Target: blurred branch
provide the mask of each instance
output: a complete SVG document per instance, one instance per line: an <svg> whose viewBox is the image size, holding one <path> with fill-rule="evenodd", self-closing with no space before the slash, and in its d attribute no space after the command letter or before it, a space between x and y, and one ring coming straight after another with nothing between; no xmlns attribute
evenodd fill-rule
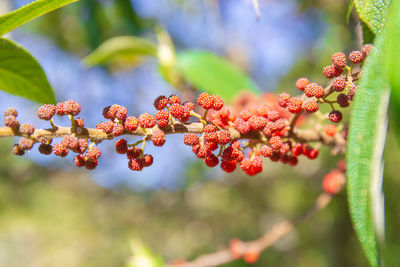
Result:
<svg viewBox="0 0 400 267"><path fill-rule="evenodd" d="M271 230L258 239L251 241L243 242L243 254L247 249L251 248L252 251L261 252L265 250L281 239L283 237L294 229L294 227L313 216L314 214L323 209L330 203L332 197L326 193L322 193L316 200L313 206L300 217L291 221L285 220L273 226ZM166 265L166 267L207 267L218 266L236 260L229 249L224 249L213 253L200 256L193 261L175 264Z"/></svg>

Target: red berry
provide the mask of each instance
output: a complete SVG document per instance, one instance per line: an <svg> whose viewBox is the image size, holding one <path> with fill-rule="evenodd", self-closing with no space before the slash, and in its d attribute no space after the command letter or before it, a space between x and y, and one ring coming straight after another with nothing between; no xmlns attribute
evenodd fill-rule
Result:
<svg viewBox="0 0 400 267"><path fill-rule="evenodd" d="M208 153L208 149L205 145L201 145L198 147L197 148L195 152L196 156L201 159L205 159L207 157Z"/></svg>
<svg viewBox="0 0 400 267"><path fill-rule="evenodd" d="M329 194L333 195L338 193L344 188L346 180L345 174L339 170L335 169L325 175L322 182L322 187L325 192Z"/></svg>
<svg viewBox="0 0 400 267"><path fill-rule="evenodd" d="M214 167L218 165L219 164L219 160L218 157L211 153L209 154L208 154L204 160L205 164L209 167Z"/></svg>
<svg viewBox="0 0 400 267"><path fill-rule="evenodd" d="M217 139L219 144L224 145L228 144L230 141L231 135L229 131L224 129L217 132Z"/></svg>
<svg viewBox="0 0 400 267"><path fill-rule="evenodd" d="M169 113L165 110L161 110L157 111L157 112L155 116L157 120L163 120L167 119L167 121L169 117Z"/></svg>
<svg viewBox="0 0 400 267"><path fill-rule="evenodd" d="M74 158L74 163L76 166L77 167L81 167L85 166L86 160L85 162L85 157L83 155L79 154L80 155L76 155Z"/></svg>
<svg viewBox="0 0 400 267"><path fill-rule="evenodd" d="M100 129L103 130L106 124L106 122L102 122L104 121L97 123L96 125L96 129Z"/></svg>
<svg viewBox="0 0 400 267"><path fill-rule="evenodd" d="M148 113L144 113L140 115L138 119L139 121L139 125L143 128L151 128L155 126L156 122L156 118L152 115Z"/></svg>
<svg viewBox="0 0 400 267"><path fill-rule="evenodd" d="M93 147L86 153L86 157L89 158L87 159L93 161L98 159L101 155L101 152L99 148L97 147Z"/></svg>
<svg viewBox="0 0 400 267"><path fill-rule="evenodd" d="M241 145L241 143L239 141L235 140L230 146L235 149L239 149Z"/></svg>
<svg viewBox="0 0 400 267"><path fill-rule="evenodd" d="M204 108L205 109L211 109L213 106L214 99L208 94L204 92L199 95L197 100L198 104Z"/></svg>
<svg viewBox="0 0 400 267"><path fill-rule="evenodd" d="M20 125L19 121L17 120L15 116L6 116L4 119L4 125L11 128L15 129L19 129L18 128Z"/></svg>
<svg viewBox="0 0 400 267"><path fill-rule="evenodd" d="M85 162L85 168L88 170L92 170L96 168L98 164L98 161L96 160L90 161L92 160L89 160Z"/></svg>
<svg viewBox="0 0 400 267"><path fill-rule="evenodd" d="M48 155L52 153L52 146L49 144L40 144L40 147L39 145L38 149L41 154Z"/></svg>
<svg viewBox="0 0 400 267"><path fill-rule="evenodd" d="M25 150L29 150L33 147L34 143L33 140L29 139L24 137L25 138L21 138L19 142L19 145L18 145L20 149Z"/></svg>
<svg viewBox="0 0 400 267"><path fill-rule="evenodd" d="M215 128L215 126L211 124L207 124L204 128L204 133L216 133L218 130L216 126Z"/></svg>
<svg viewBox="0 0 400 267"><path fill-rule="evenodd" d="M239 156L239 150L236 148L234 148L231 146L228 147L223 150L222 157L222 159L226 161L235 161Z"/></svg>
<svg viewBox="0 0 400 267"><path fill-rule="evenodd" d="M205 145L209 151L213 151L217 149L219 147L217 142L212 141L210 142L207 141L203 143L205 144Z"/></svg>
<svg viewBox="0 0 400 267"><path fill-rule="evenodd" d="M333 64L336 68L344 68L346 65L346 56L345 54L341 52L338 52L333 54L331 59Z"/></svg>
<svg viewBox="0 0 400 267"><path fill-rule="evenodd" d="M278 111L274 110L270 110L267 112L267 116L269 120L273 122L279 119L280 117L280 113Z"/></svg>
<svg viewBox="0 0 400 267"><path fill-rule="evenodd" d="M170 105L177 104L181 105L179 104L181 104L181 100L180 97L174 94L173 94L169 96L168 101Z"/></svg>
<svg viewBox="0 0 400 267"><path fill-rule="evenodd" d="M272 136L268 141L272 149L276 151L277 150L278 150L282 147L283 143L282 139L278 136Z"/></svg>
<svg viewBox="0 0 400 267"><path fill-rule="evenodd" d="M16 144L14 145L13 145L12 149L12 153L17 156L21 156L24 155L25 152Z"/></svg>
<svg viewBox="0 0 400 267"><path fill-rule="evenodd" d="M133 147L135 148L130 148L126 151L126 155L128 159L132 159L139 158L141 155L143 151L139 148L137 147Z"/></svg>
<svg viewBox="0 0 400 267"><path fill-rule="evenodd" d="M342 113L340 111L336 110L332 110L329 115L329 120L335 123L337 123L341 121L342 119Z"/></svg>
<svg viewBox="0 0 400 267"><path fill-rule="evenodd" d="M64 107L64 103L62 102L58 103L57 103L55 110L55 113L60 116L66 115L66 112Z"/></svg>
<svg viewBox="0 0 400 267"><path fill-rule="evenodd" d="M290 143L286 142L285 142L279 150L279 153L283 155L284 154L288 153L291 149L291 147Z"/></svg>
<svg viewBox="0 0 400 267"><path fill-rule="evenodd" d="M153 104L156 109L158 110L162 110L166 107L168 103L168 99L165 96L161 95L162 96L158 96L155 100Z"/></svg>
<svg viewBox="0 0 400 267"><path fill-rule="evenodd" d="M332 136L336 135L337 131L337 127L335 125L331 124L327 125L324 128L324 132L327 136L334 137Z"/></svg>
<svg viewBox="0 0 400 267"><path fill-rule="evenodd" d="M335 78L332 83L332 87L335 91L340 92L344 90L346 86L346 81L342 76L338 76L340 77Z"/></svg>
<svg viewBox="0 0 400 267"><path fill-rule="evenodd" d="M64 102L63 106L64 110L64 114L68 115L72 115L75 116L79 114L81 110L81 105L73 100L69 100L65 102Z"/></svg>
<svg viewBox="0 0 400 267"><path fill-rule="evenodd" d="M243 254L244 249L244 245L242 241L238 239L234 238L236 239L232 239L229 243L229 249L233 258L236 259L236 260L241 258Z"/></svg>
<svg viewBox="0 0 400 267"><path fill-rule="evenodd" d="M162 120L157 120L157 123L158 127L162 128L167 126L169 124L169 120L167 119L160 119Z"/></svg>
<svg viewBox="0 0 400 267"><path fill-rule="evenodd" d="M240 168L244 171L246 172L250 170L252 166L252 162L250 158L244 158L240 163Z"/></svg>
<svg viewBox="0 0 400 267"><path fill-rule="evenodd" d="M253 114L253 113L246 109L244 110L242 110L239 114L239 118L243 119L244 121L248 121L251 117Z"/></svg>
<svg viewBox="0 0 400 267"><path fill-rule="evenodd" d="M228 161L222 160L220 166L222 170L228 173L230 173L234 171L236 169L237 163L236 161Z"/></svg>
<svg viewBox="0 0 400 267"><path fill-rule="evenodd" d="M139 124L139 120L135 117L134 116L130 116L128 117L127 117L124 123L124 128L128 131L134 131L138 128Z"/></svg>
<svg viewBox="0 0 400 267"><path fill-rule="evenodd" d="M264 127L263 132L264 136L268 138L269 137L272 135L272 131L271 129L268 125L268 124ZM271 123L273 124L272 121Z"/></svg>
<svg viewBox="0 0 400 267"><path fill-rule="evenodd" d="M361 50L364 57L368 55L371 51L373 49L373 45L371 44L365 44L362 48L362 50Z"/></svg>
<svg viewBox="0 0 400 267"><path fill-rule="evenodd" d="M122 124L118 123L114 123L112 133L115 136L119 136L123 134L124 130L124 128Z"/></svg>
<svg viewBox="0 0 400 267"><path fill-rule="evenodd" d="M291 97L293 98L290 98L288 107L288 111L292 113L297 113L301 112L302 108L302 104L303 102L300 98L296 97Z"/></svg>
<svg viewBox="0 0 400 267"><path fill-rule="evenodd" d="M61 143L57 143L53 145L52 149L53 153L57 156L63 157L67 156L67 155L69 151L67 147L66 147Z"/></svg>
<svg viewBox="0 0 400 267"><path fill-rule="evenodd" d="M84 127L84 120L80 118L76 118L74 121L76 126L79 127Z"/></svg>
<svg viewBox="0 0 400 267"><path fill-rule="evenodd" d="M342 93L337 96L337 101L341 108L342 107L348 107L350 103L349 97L345 94Z"/></svg>
<svg viewBox="0 0 400 267"><path fill-rule="evenodd" d="M260 150L260 154L265 157L270 157L272 155L273 151L273 149L269 146L267 145L263 145Z"/></svg>
<svg viewBox="0 0 400 267"><path fill-rule="evenodd" d="M292 166L296 166L298 162L298 158L294 156L290 156L289 159L289 164Z"/></svg>
<svg viewBox="0 0 400 267"><path fill-rule="evenodd" d="M307 97L312 97L321 98L325 95L325 91L323 87L315 83L309 83L311 84L307 85L304 91Z"/></svg>
<svg viewBox="0 0 400 267"><path fill-rule="evenodd" d="M100 126L103 126L103 131L107 134L111 134L113 130L114 126L114 123L111 121L106 121L108 122L103 122L105 123Z"/></svg>
<svg viewBox="0 0 400 267"><path fill-rule="evenodd" d="M290 95L286 93L281 93L278 98L278 102L279 106L282 106L280 107L286 108L288 106L290 98Z"/></svg>
<svg viewBox="0 0 400 267"><path fill-rule="evenodd" d="M45 104L38 108L37 115L39 119L45 120L49 120L54 116L56 109L56 108L54 105L50 104Z"/></svg>
<svg viewBox="0 0 400 267"><path fill-rule="evenodd" d="M251 129L253 130L257 130L258 131L263 129L267 123L268 121L267 119L261 116L253 115L252 115L248 121L249 124Z"/></svg>
<svg viewBox="0 0 400 267"><path fill-rule="evenodd" d="M165 142L166 141L165 137L166 137L164 132L161 130L155 130L152 135L151 139L152 141L155 146L162 146Z"/></svg>
<svg viewBox="0 0 400 267"><path fill-rule="evenodd" d="M124 154L126 153L128 149L127 144L127 140L123 139L119 139L115 144L116 152L120 154Z"/></svg>
<svg viewBox="0 0 400 267"><path fill-rule="evenodd" d="M244 134L250 131L251 128L250 127L249 123L240 118L236 118L236 119L233 123L233 127L237 130L242 134Z"/></svg>
<svg viewBox="0 0 400 267"><path fill-rule="evenodd" d="M144 165L144 160L137 158L133 159L130 159L128 163L128 166L131 170L136 171L141 171L143 169Z"/></svg>
<svg viewBox="0 0 400 267"><path fill-rule="evenodd" d="M126 116L127 118L127 113L128 111L126 107L122 106L118 106L118 108L116 114L116 118L120 120L121 121L125 120Z"/></svg>
<svg viewBox="0 0 400 267"><path fill-rule="evenodd" d="M144 166L147 167L151 166L153 163L153 156L149 154L145 154L143 157L144 161Z"/></svg>
<svg viewBox="0 0 400 267"><path fill-rule="evenodd" d="M80 139L79 137L78 142L79 153L84 153L88 147L88 140L81 138Z"/></svg>
<svg viewBox="0 0 400 267"><path fill-rule="evenodd" d="M268 114L271 110L269 106L265 104L264 104L260 106L259 106L256 111L256 115L266 117L264 118L268 118ZM289 94L288 97L289 98L290 98ZM282 95L281 93L280 97ZM278 100L279 102L279 99Z"/></svg>
<svg viewBox="0 0 400 267"><path fill-rule="evenodd" d="M35 130L35 127L31 124L24 123L23 125L22 123L19 129L20 133L25 136L29 136L33 134Z"/></svg>
<svg viewBox="0 0 400 267"><path fill-rule="evenodd" d="M318 157L319 153L320 152L316 149L310 149L306 155L309 159L314 159Z"/></svg>
<svg viewBox="0 0 400 267"><path fill-rule="evenodd" d="M300 78L296 81L296 85L295 83L297 89L301 91L304 91L305 87L311 82L306 78Z"/></svg>
<svg viewBox="0 0 400 267"><path fill-rule="evenodd" d="M250 248L249 248L245 251L244 256L244 258L245 262L251 264L257 262L258 258L259 258L259 254L258 250Z"/></svg>
<svg viewBox="0 0 400 267"><path fill-rule="evenodd" d="M326 78L330 79L334 77L335 77L335 72L336 74L335 67L333 65L329 65L327 66L323 69L323 73Z"/></svg>
<svg viewBox="0 0 400 267"><path fill-rule="evenodd" d="M17 109L16 111L14 108L8 108L4 113L4 117L10 116L17 117L18 115Z"/></svg>
<svg viewBox="0 0 400 267"><path fill-rule="evenodd" d="M352 63L357 64L362 62L364 58L363 53L359 51L352 51L349 55L349 59Z"/></svg>
<svg viewBox="0 0 400 267"><path fill-rule="evenodd" d="M184 103L183 102L183 106L187 108L189 111L193 111L194 109L194 103L187 101Z"/></svg>
<svg viewBox="0 0 400 267"><path fill-rule="evenodd" d="M78 138L71 136L64 136L61 142L65 147L73 150L77 150L79 145L78 140Z"/></svg>
<svg viewBox="0 0 400 267"><path fill-rule="evenodd" d="M349 100L352 101L357 91L358 86L357 85L354 85L350 86L348 94Z"/></svg>
<svg viewBox="0 0 400 267"><path fill-rule="evenodd" d="M192 146L197 145L199 142L199 136L197 134L193 133L189 133L184 135L184 144Z"/></svg>
<svg viewBox="0 0 400 267"><path fill-rule="evenodd" d="M319 110L319 106L315 100L310 100L305 103L304 104L304 110L310 113L311 113L315 112Z"/></svg>
<svg viewBox="0 0 400 267"><path fill-rule="evenodd" d="M223 99L218 95L214 95L212 96L213 100L213 107L211 107L215 110L220 110L224 105Z"/></svg>
<svg viewBox="0 0 400 267"><path fill-rule="evenodd" d="M205 141L210 142L217 142L217 132L204 132L203 136Z"/></svg>
<svg viewBox="0 0 400 267"><path fill-rule="evenodd" d="M298 143L296 143L293 147L291 151L293 156L297 157L297 156L301 155L303 151L302 146L302 144Z"/></svg>

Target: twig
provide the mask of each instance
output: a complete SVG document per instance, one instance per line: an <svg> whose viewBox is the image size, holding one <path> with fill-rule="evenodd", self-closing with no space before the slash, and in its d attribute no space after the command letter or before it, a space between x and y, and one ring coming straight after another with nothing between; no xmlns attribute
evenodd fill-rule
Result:
<svg viewBox="0 0 400 267"><path fill-rule="evenodd" d="M58 138L75 133L77 137L91 140L99 144L102 140L112 139L113 135L106 134L103 130L90 128L76 127L76 133L73 127L65 127L57 126L56 128L42 129L35 129L35 130L31 137L35 142L39 142L45 138ZM205 126L201 123L175 123L162 128L155 127L146 131L142 128L139 127L136 131L124 131L122 135L146 136L146 140L151 139L152 134L155 130L160 129L166 134L171 134L194 133L201 134ZM302 130L294 128L290 136L290 137L298 141L305 142L321 142L325 145L329 146L342 145L347 142L342 138L334 138L326 136L314 130ZM231 126L228 130L231 135L231 140L236 140L245 139L263 142L263 135L257 131L252 131L243 135ZM5 137L21 136L20 134L8 127L0 127L0 138Z"/></svg>
<svg viewBox="0 0 400 267"><path fill-rule="evenodd" d="M293 230L295 226L301 223L314 215L314 214L323 209L329 204L332 198L331 196L323 192L316 200L313 206L307 211L303 215L296 219L291 221L285 220L273 226L270 231L266 233L258 239L252 241L244 242L243 243L244 250L251 247L251 249L256 251L261 252L265 250L274 244L287 234ZM200 256L193 261L176 264L171 264L165 266L167 267L210 267L217 266L228 263L235 260L232 255L229 249L223 249L216 252Z"/></svg>

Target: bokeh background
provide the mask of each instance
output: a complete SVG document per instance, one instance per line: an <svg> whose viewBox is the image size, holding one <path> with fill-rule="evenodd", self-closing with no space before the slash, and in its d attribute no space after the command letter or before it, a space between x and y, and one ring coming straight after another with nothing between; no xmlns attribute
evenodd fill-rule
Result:
<svg viewBox="0 0 400 267"><path fill-rule="evenodd" d="M168 262L178 258L190 259L226 246L230 239L236 237L245 240L257 238L279 220L297 217L310 206L321 191L320 183L323 175L336 166L341 156L332 157L328 149L322 148L320 157L314 161L303 160L295 168L276 163L265 163L264 172L250 179L239 171L228 175L219 170L205 167L182 142L182 136L169 136L165 146L155 149L151 145L146 147L155 158L153 166L135 174L128 169L125 157L115 154L112 142L101 144L103 154L98 168L91 172L74 168L71 156L64 159L44 156L33 150L26 157L18 158L9 153L13 140L0 140L1 159L0 164L0 266L127 266L134 255L131 244L139 240ZM121 35L134 35L156 40L154 27L161 26L170 34L176 50L195 49L210 51L227 59L247 73L263 92L295 92L294 83L298 77L306 76L317 82L327 83L321 74L322 68L329 63L330 55L337 51L348 52L359 47L357 21L353 14L346 20L348 1L312 0L259 0L261 18L257 21L251 0L83 0L32 21L8 36L21 44L36 57L44 69L59 101L74 99L83 105L82 115L86 124L93 126L102 119L102 107L116 103L127 106L131 115L152 110L153 99L161 94L167 95L178 92L158 73L158 62L154 59L141 60L132 67L111 66L88 68L81 60L108 38ZM302 225L264 253L254 266L367 266L349 219L345 191L323 211ZM400 218L396 195L400 183L397 164L400 154L397 134L390 125L387 144L384 186L386 196L387 258L388 266L399 266L400 244L397 228ZM33 122L38 127L47 127L35 117L38 104L0 92L0 111L12 105L19 111L20 122ZM12 0L1 0L0 15L32 1ZM248 266L242 260L224 266Z"/></svg>

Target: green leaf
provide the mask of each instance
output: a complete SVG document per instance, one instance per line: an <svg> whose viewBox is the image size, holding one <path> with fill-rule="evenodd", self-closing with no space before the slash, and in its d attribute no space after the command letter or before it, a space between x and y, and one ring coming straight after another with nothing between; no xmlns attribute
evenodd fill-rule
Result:
<svg viewBox="0 0 400 267"><path fill-rule="evenodd" d="M0 38L0 90L32 100L43 103L55 103L55 97L52 89L48 81L44 72L38 62L25 49L13 42L5 38Z"/></svg>
<svg viewBox="0 0 400 267"><path fill-rule="evenodd" d="M384 40L381 35L377 39L376 47L369 56L363 68L363 74L355 100L354 106L351 113L346 159L347 173L347 187L350 212L354 227L362 246L371 266L380 266L379 240L383 240L383 219L384 215L380 183L383 173L382 158L387 128L387 120L386 115L389 98L389 87L386 70L382 53L382 48Z"/></svg>
<svg viewBox="0 0 400 267"><path fill-rule="evenodd" d="M259 93L259 91L257 87L250 78L237 67L233 65L228 61L223 58L209 52L193 51L188 50L177 54L177 67L184 79L193 85L199 90L205 91L211 94L218 94L229 102L240 92L246 89Z"/></svg>
<svg viewBox="0 0 400 267"><path fill-rule="evenodd" d="M346 17L347 22L349 22L350 17L351 13L352 9L353 11L354 4L354 0L350 0L350 2L348 6Z"/></svg>
<svg viewBox="0 0 400 267"><path fill-rule="evenodd" d="M393 108L391 114L391 120L393 128L397 132L396 136L400 137L400 122L400 79L399 75L400 71L400 49L399 51L400 43L400 1L394 1L391 6L390 13L388 17L385 44L385 62L387 65L387 69L389 72L389 77L390 79L392 92L391 93L391 107Z"/></svg>
<svg viewBox="0 0 400 267"><path fill-rule="evenodd" d="M100 64L104 64L115 58L119 57L126 58L138 56L157 56L157 49L156 45L152 42L146 39L138 37L130 36L119 36L110 39L106 41L84 59L84 61L87 65L91 66Z"/></svg>
<svg viewBox="0 0 400 267"><path fill-rule="evenodd" d="M362 21L361 20L362 35L363 39L363 43L366 44L372 44L374 42L375 36L375 35L366 24Z"/></svg>
<svg viewBox="0 0 400 267"><path fill-rule="evenodd" d="M383 29L388 11L390 2L390 0L354 0L355 7L360 18L369 28L376 36L379 32Z"/></svg>
<svg viewBox="0 0 400 267"><path fill-rule="evenodd" d="M387 64L387 68L390 72L390 79L392 86L392 95L395 101L400 105L400 79L399 75L400 71L400 52L399 48L400 44L400 5L399 1L394 1L391 8L389 17L388 19L385 43L385 63Z"/></svg>
<svg viewBox="0 0 400 267"><path fill-rule="evenodd" d="M22 25L33 19L52 11L59 8L74 2L78 1L80 0L37 0L18 9L8 13L0 16L0 35L4 35L5 33L9 32Z"/></svg>

